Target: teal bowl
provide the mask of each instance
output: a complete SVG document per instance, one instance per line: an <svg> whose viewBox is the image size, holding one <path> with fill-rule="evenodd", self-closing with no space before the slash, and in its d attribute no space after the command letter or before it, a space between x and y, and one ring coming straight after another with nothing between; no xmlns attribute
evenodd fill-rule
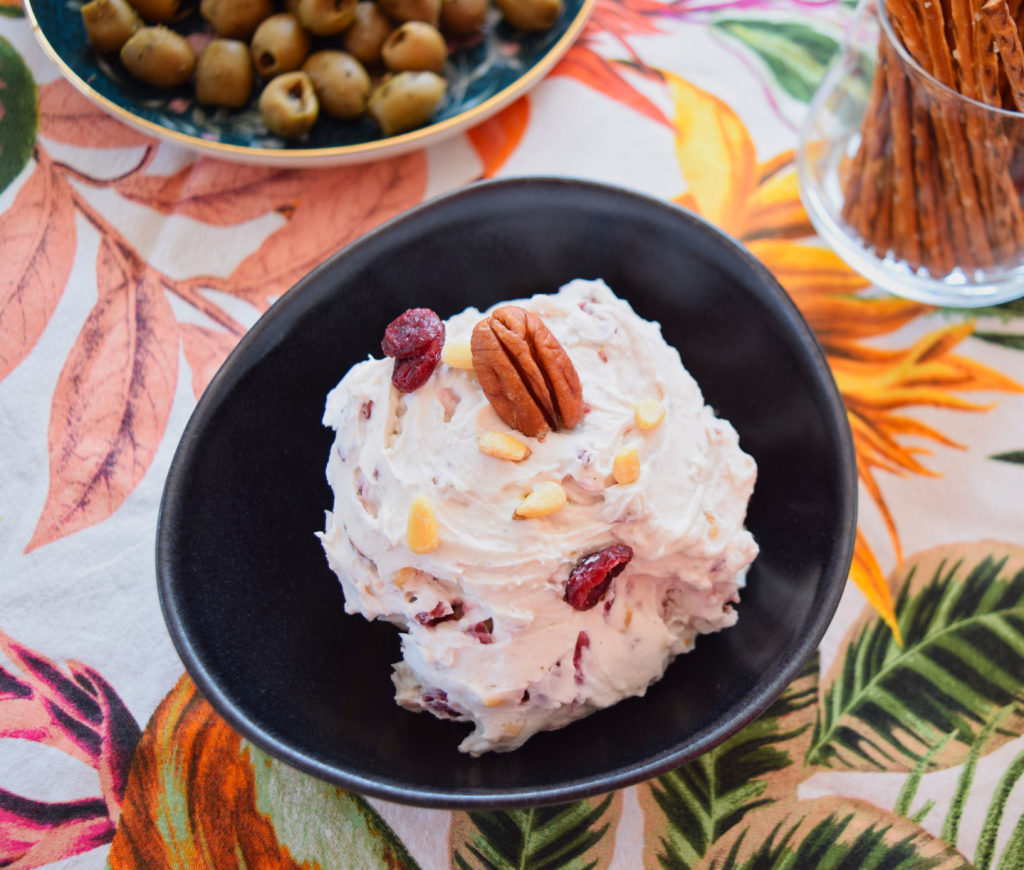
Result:
<svg viewBox="0 0 1024 870"><path fill-rule="evenodd" d="M553 27L543 33L528 33L508 26L494 9L482 33L453 46L444 73L449 82L447 96L428 125L386 138L368 116L351 122L322 117L306 136L293 142L269 133L259 115L256 92L248 104L239 110L211 109L195 102L191 82L170 91L149 87L130 76L115 55L100 55L89 46L80 13L83 0L24 0L35 37L74 88L125 123L161 139L222 159L301 168L363 162L397 155L445 139L488 118L536 85L565 53L584 27L597 0L565 0L563 12ZM209 27L195 10L172 26L192 41L206 40Z"/></svg>

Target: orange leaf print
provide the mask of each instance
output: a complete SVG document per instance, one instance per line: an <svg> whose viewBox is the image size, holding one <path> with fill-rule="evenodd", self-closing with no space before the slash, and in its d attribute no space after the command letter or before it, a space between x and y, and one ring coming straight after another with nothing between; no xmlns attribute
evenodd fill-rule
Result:
<svg viewBox="0 0 1024 870"><path fill-rule="evenodd" d="M467 137L479 156L483 165L483 177L488 178L494 177L520 143L525 132L530 116L530 105L528 96L524 96L511 104L495 116L470 130Z"/></svg>
<svg viewBox="0 0 1024 870"><path fill-rule="evenodd" d="M50 480L46 502L27 551L104 520L118 508L147 471L165 430L176 382L178 359L178 334L173 312L156 277L105 238L101 243L97 263L99 299L87 319L60 374L53 399L49 426Z"/></svg>
<svg viewBox="0 0 1024 870"><path fill-rule="evenodd" d="M624 105L660 124L672 126L661 109L629 84L618 71L615 63L604 58L582 44L577 44L571 48L549 74L551 76L565 76L570 77Z"/></svg>
<svg viewBox="0 0 1024 870"><path fill-rule="evenodd" d="M902 647L903 641L895 612L890 588L867 542L858 528L855 540L854 554L849 576L864 595L870 605L890 628L897 644Z"/></svg>
<svg viewBox="0 0 1024 870"><path fill-rule="evenodd" d="M179 326L185 358L192 371L192 387L194 396L198 399L227 356L237 343L239 337L230 333L186 323Z"/></svg>
<svg viewBox="0 0 1024 870"><path fill-rule="evenodd" d="M156 140L122 123L90 102L62 78L39 87L39 135L67 144L95 148L121 148L156 144Z"/></svg>
<svg viewBox="0 0 1024 870"><path fill-rule="evenodd" d="M676 131L676 155L681 171L687 182L689 195L701 215L724 231L740 237L746 228L750 197L757 181L757 166L754 145L744 125L729 106L716 97L671 73L663 72L674 106L673 124Z"/></svg>
<svg viewBox="0 0 1024 870"><path fill-rule="evenodd" d="M421 201L426 188L426 159L422 150L406 156L363 166L334 170L308 189L285 225L270 236L259 249L244 260L220 287L261 307L285 291L328 256L382 222Z"/></svg>
<svg viewBox="0 0 1024 870"><path fill-rule="evenodd" d="M114 187L121 196L166 214L179 213L211 225L228 226L252 219L276 209L291 208L304 195L330 177L330 171L307 171L287 170L202 159L171 175L156 175L134 172L115 182Z"/></svg>
<svg viewBox="0 0 1024 870"><path fill-rule="evenodd" d="M300 866L278 842L272 823L256 807L256 785L238 734L211 709L187 676L183 676L154 714L136 750L119 825L110 849L109 866L118 870L129 868L264 868L268 870L300 870ZM168 791L187 789L189 806L167 806ZM164 731L175 733L173 748L159 745Z"/></svg>
<svg viewBox="0 0 1024 870"><path fill-rule="evenodd" d="M7 376L34 347L50 319L68 281L76 246L74 208L64 180L54 172L48 161L39 163L19 191L12 206L0 216L0 248L3 252L4 268L0 276L0 380Z"/></svg>
<svg viewBox="0 0 1024 870"><path fill-rule="evenodd" d="M771 174L764 178L750 196L748 222L745 232L745 240L768 236L778 238L805 238L815 233L799 197L799 185L797 172L791 171Z"/></svg>

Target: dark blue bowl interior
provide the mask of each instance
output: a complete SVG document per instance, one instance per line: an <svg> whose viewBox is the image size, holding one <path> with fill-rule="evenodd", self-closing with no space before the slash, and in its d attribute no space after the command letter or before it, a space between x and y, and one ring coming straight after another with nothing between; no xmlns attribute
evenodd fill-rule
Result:
<svg viewBox="0 0 1024 870"><path fill-rule="evenodd" d="M631 784L694 757L748 722L776 698L812 654L830 621L847 578L857 517L855 463L845 412L820 348L796 308L767 271L735 243L699 219L669 204L614 187L565 179L523 178L470 186L405 214L340 252L293 288L244 338L202 398L185 432L167 480L158 533L158 582L169 629L187 668L214 707L255 744L304 770L355 791L414 804L451 807L514 806L571 799ZM679 658L648 692L558 731L538 735L516 752L472 758L456 752L467 727L400 710L394 703L389 666L400 657L396 628L343 614L342 594L314 536L332 499L323 474L332 434L320 425L325 396L352 364L378 351L384 326L408 306L429 306L445 317L465 308L556 289L574 277L603 278L644 317L657 320L715 409L734 424L760 472L747 520L760 545L734 628L699 640L695 651Z"/></svg>

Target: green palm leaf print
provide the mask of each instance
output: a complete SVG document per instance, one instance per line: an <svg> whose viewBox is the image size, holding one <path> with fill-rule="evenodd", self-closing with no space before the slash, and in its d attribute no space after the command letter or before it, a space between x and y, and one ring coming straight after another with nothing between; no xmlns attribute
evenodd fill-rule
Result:
<svg viewBox="0 0 1024 870"><path fill-rule="evenodd" d="M771 829L763 832L746 829L707 863L708 870L799 870L806 867L818 870L838 870L845 868L868 870L968 870L971 866L956 850L912 823L887 813L878 807L860 802L830 798L799 803Z"/></svg>
<svg viewBox="0 0 1024 870"><path fill-rule="evenodd" d="M786 770L801 755L810 732L817 695L818 661L816 655L806 665L799 676L763 715L730 738L693 761L679 767L641 787L641 804L645 809L645 842L654 867L688 869L705 854L710 846L757 808L772 803L777 797L769 788L769 775ZM791 785L795 797L796 780Z"/></svg>
<svg viewBox="0 0 1024 870"><path fill-rule="evenodd" d="M37 87L31 72L14 47L5 39L0 36L0 191L4 190L20 173L31 156L38 126Z"/></svg>
<svg viewBox="0 0 1024 870"><path fill-rule="evenodd" d="M464 870L590 870L608 864L598 852L617 812L608 813L615 795L609 795L600 800L582 800L566 804L517 810L454 813L450 838L454 867ZM608 836L608 860L612 845Z"/></svg>
<svg viewBox="0 0 1024 870"><path fill-rule="evenodd" d="M831 37L801 22L729 18L720 18L713 22L714 27L740 41L760 56L780 86L794 98L807 103L813 95L825 72L839 48L839 43Z"/></svg>
<svg viewBox="0 0 1024 870"><path fill-rule="evenodd" d="M835 676L826 683L807 757L809 763L866 770L912 770L932 746L951 733L954 737L936 760L939 767L961 762L993 713L1024 696L1024 549L986 542L972 547L944 548L908 561L897 579L898 596L895 607L905 644L900 648L880 618L869 618L853 630L853 637L840 654ZM1019 713L1002 724L988 746L994 748L1019 731Z"/></svg>

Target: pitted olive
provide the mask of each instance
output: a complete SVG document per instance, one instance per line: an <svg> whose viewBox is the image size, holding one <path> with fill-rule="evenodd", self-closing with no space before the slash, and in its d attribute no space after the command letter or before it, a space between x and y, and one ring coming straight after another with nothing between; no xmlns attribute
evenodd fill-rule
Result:
<svg viewBox="0 0 1024 870"><path fill-rule="evenodd" d="M528 31L541 31L549 29L557 20L563 10L563 0L494 0L495 4L508 23L517 28Z"/></svg>
<svg viewBox="0 0 1024 870"><path fill-rule="evenodd" d="M442 72L447 55L447 50L444 38L434 26L422 21L409 21L402 24L389 35L381 48L381 57L388 68L396 72L426 70L438 73Z"/></svg>
<svg viewBox="0 0 1024 870"><path fill-rule="evenodd" d="M440 14L440 29L445 33L454 36L468 36L481 30L485 24L490 0L442 0Z"/></svg>
<svg viewBox="0 0 1024 870"><path fill-rule="evenodd" d="M202 51L197 60L195 72L195 92L197 101L201 104L231 108L239 108L247 103L251 95L253 84L252 66L248 46L240 40L224 39L213 39Z"/></svg>
<svg viewBox="0 0 1024 870"><path fill-rule="evenodd" d="M316 36L324 36L338 34L347 28L353 22L357 0L298 0L297 10L296 14L301 24L307 31Z"/></svg>
<svg viewBox="0 0 1024 870"><path fill-rule="evenodd" d="M385 136L412 129L426 123L443 101L448 82L442 77L430 71L399 72L385 80L372 91L368 103L368 113L376 120Z"/></svg>
<svg viewBox="0 0 1024 870"><path fill-rule="evenodd" d="M373 0L360 0L356 6L353 22L342 34L342 43L345 50L366 66L374 65L380 61L381 46L391 31L393 26L390 20Z"/></svg>
<svg viewBox="0 0 1024 870"><path fill-rule="evenodd" d="M310 79L303 71L293 71L276 76L264 87L258 102L260 113L269 131L286 138L295 138L307 132L317 120L319 109L318 102Z"/></svg>
<svg viewBox="0 0 1024 870"><path fill-rule="evenodd" d="M120 51L121 61L131 74L145 83L162 88L171 88L182 84L190 78L193 72L196 60L193 49L181 35L161 25L141 27L125 42Z"/></svg>
<svg viewBox="0 0 1024 870"><path fill-rule="evenodd" d="M309 76L322 111L334 117L345 120L356 118L364 113L371 86L370 78L366 70L358 60L348 53L332 50L323 50L310 55L301 69Z"/></svg>
<svg viewBox="0 0 1024 870"><path fill-rule="evenodd" d="M200 0L200 13L210 24L218 36L233 39L249 39L261 22L273 14L274 10L272 0Z"/></svg>
<svg viewBox="0 0 1024 870"><path fill-rule="evenodd" d="M81 14L89 43L98 53L118 52L134 32L143 26L143 22L133 7L125 0L91 0L81 7Z"/></svg>
<svg viewBox="0 0 1024 870"><path fill-rule="evenodd" d="M173 21L182 16L183 12L181 0L133 0L132 5L138 13L147 23L165 23Z"/></svg>
<svg viewBox="0 0 1024 870"><path fill-rule="evenodd" d="M310 51L310 37L300 24L296 17L288 13L278 13L267 18L257 27L250 44L250 52L257 71L265 78L271 78L282 73L299 69Z"/></svg>
<svg viewBox="0 0 1024 870"><path fill-rule="evenodd" d="M414 20L425 21L435 26L439 25L441 0L378 0L382 10L390 17L399 22Z"/></svg>

